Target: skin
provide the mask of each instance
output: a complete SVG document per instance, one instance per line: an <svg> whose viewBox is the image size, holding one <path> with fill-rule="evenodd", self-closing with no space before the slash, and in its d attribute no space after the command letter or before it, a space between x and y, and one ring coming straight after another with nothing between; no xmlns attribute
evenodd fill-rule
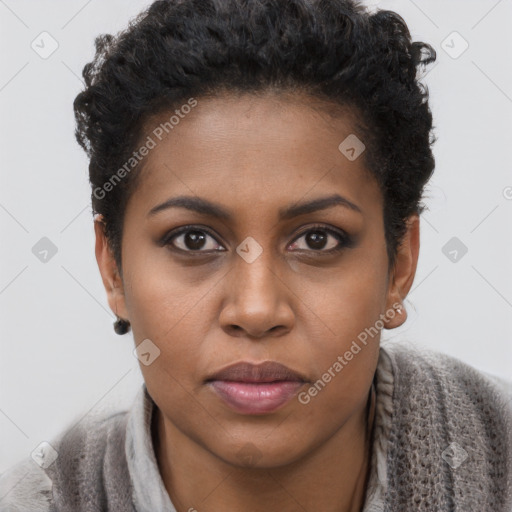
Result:
<svg viewBox="0 0 512 512"><path fill-rule="evenodd" d="M275 412L257 416L233 412L203 381L210 374L238 361L279 361L315 382L348 350L358 335L405 298L414 280L419 250L419 216L412 215L393 268L389 274L382 213L383 199L377 183L366 174L362 156L351 162L337 148L354 129L349 113L332 118L305 96L269 93L263 96L222 96L198 100L198 105L144 158L141 179L126 208L122 246L122 279L98 219L95 224L97 260L111 309L130 322L136 345L148 337L162 352L149 366L140 365L147 388L158 407L153 434L155 453L165 487L179 512L247 511L358 511L363 504L368 467L367 405L379 352L380 331L308 404L302 404L295 397ZM181 208L170 208L148 217L149 210L170 198L182 195L197 196L218 204L230 212L232 219L220 219ZM362 214L339 205L279 221L279 209L336 193L357 204ZM209 229L204 245L191 254L194 246L181 234L166 246L159 243L167 233L187 224ZM264 251L250 264L235 250L250 235ZM326 256L325 251L340 245L335 235L320 229L341 229L355 239L354 245ZM401 314L385 317L384 326L392 330L407 319L404 307ZM319 230L327 239L324 247L310 244L306 235ZM143 138L173 113L166 112L149 122ZM244 445L254 455L250 463L240 457Z"/></svg>

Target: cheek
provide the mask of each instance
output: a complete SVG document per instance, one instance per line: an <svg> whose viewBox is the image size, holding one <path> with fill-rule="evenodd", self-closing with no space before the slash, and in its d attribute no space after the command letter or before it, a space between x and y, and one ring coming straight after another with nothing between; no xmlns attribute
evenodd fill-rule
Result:
<svg viewBox="0 0 512 512"><path fill-rule="evenodd" d="M382 263L368 264L361 259L359 268L343 269L338 276L316 288L310 288L311 292L308 298L308 306L315 314L307 313L307 317L312 319L305 325L317 325L321 328L308 331L308 338L317 340L308 346L308 358L313 364L318 381L309 398L305 396L305 401L314 399L317 407L329 409L334 402L345 403L350 410L363 397L370 384L378 358L380 337L383 324L380 318L386 295L386 281L382 274Z"/></svg>
<svg viewBox="0 0 512 512"><path fill-rule="evenodd" d="M346 295L338 293L336 299L330 294L317 302L322 319L334 333L322 337L316 336L317 343L309 343L308 358L315 370L315 381L303 390L297 400L306 413L309 409L311 421L316 424L319 432L326 434L337 428L347 420L355 410L363 406L368 397L368 393L377 363L379 354L380 330L374 327L380 313L380 302L360 283L359 293Z"/></svg>
<svg viewBox="0 0 512 512"><path fill-rule="evenodd" d="M203 302L208 298L205 281L201 286L192 286L185 278L185 274L174 269L168 263L164 265L158 262L158 258L138 257L133 254L126 260L125 285L126 306L130 316L135 346L148 339L159 349L159 356L149 365L139 364L148 387L155 386L156 397L162 388L165 393L174 393L173 381L188 388L194 385L194 369L200 350L201 340L207 338L206 326L212 325Z"/></svg>
<svg viewBox="0 0 512 512"><path fill-rule="evenodd" d="M375 325L381 313L386 301L386 277L383 271L383 262L366 262L362 257L358 261L354 258L354 264L349 264L329 274L328 278L319 283L308 282L309 293L303 295L305 304L316 317L316 323L323 327L323 335L332 340L329 344L335 346L332 348L340 349L353 339L357 339L360 333Z"/></svg>
<svg viewBox="0 0 512 512"><path fill-rule="evenodd" d="M172 261L164 248L142 247L136 247L126 256L125 289L126 305L129 313L134 333L140 334L136 339L147 337L152 337L162 343L166 342L187 325L188 316L196 314L205 293L205 287L209 284L202 280L191 280L191 276L197 276L197 272L182 268Z"/></svg>

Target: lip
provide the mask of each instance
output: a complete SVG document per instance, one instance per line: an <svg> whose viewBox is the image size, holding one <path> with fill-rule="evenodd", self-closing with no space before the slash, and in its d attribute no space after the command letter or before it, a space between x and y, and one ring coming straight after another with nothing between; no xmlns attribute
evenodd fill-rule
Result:
<svg viewBox="0 0 512 512"><path fill-rule="evenodd" d="M274 361L268 361L258 364L246 362L241 362L233 364L208 377L205 382L228 406L237 412L245 414L264 414L272 412L278 409L288 402L307 381L306 377L282 364Z"/></svg>

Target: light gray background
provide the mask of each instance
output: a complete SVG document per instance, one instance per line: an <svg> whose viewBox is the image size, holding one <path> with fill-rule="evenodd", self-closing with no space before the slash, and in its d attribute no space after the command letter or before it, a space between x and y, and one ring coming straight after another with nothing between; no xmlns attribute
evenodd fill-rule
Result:
<svg viewBox="0 0 512 512"><path fill-rule="evenodd" d="M128 408L143 380L133 351L133 336L117 337L112 328L113 315L109 309L94 256L93 222L89 210L87 159L75 140L72 101L82 87L81 69L93 57L95 35L119 30L149 2L138 0L66 0L56 1L0 0L2 62L0 68L0 138L1 160L0 221L2 240L0 247L0 433L0 473L89 412L109 407ZM406 304L410 319L399 330L383 331L383 339L398 339L451 354L482 370L512 379L512 175L510 154L512 139L512 85L510 21L512 17L511 0L419 0L371 1L372 5L397 11L408 23L414 40L427 41L437 49L438 59L424 78L430 92L438 140L434 150L437 163L435 174L426 191L430 210L422 216L421 251L416 279ZM45 30L58 42L59 48L47 59L41 58L30 46ZM44 264L31 251L42 237L49 237L59 251ZM455 236L468 247L468 253L454 263L441 250ZM458 54L464 42L451 32L457 31L470 47L454 59L443 48Z"/></svg>

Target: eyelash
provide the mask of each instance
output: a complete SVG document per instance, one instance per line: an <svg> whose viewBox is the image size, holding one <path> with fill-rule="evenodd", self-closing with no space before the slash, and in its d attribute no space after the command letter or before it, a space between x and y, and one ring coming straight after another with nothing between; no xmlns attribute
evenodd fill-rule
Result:
<svg viewBox="0 0 512 512"><path fill-rule="evenodd" d="M327 255L337 253L345 249L353 246L354 240L347 234L344 231L331 228L316 223L300 233L291 243L294 243L308 233L316 231L322 231L334 236L340 244L336 247L328 250L317 249L300 249L292 252L299 252L304 251ZM187 250L181 249L173 245L173 240L181 235L191 231L197 231L205 233L211 237L220 245L215 235L208 229L198 225L187 225L170 232L165 235L161 242L162 246L171 246L172 249L182 253L197 255L202 255L214 252L225 252L225 250L204 251L202 250Z"/></svg>

